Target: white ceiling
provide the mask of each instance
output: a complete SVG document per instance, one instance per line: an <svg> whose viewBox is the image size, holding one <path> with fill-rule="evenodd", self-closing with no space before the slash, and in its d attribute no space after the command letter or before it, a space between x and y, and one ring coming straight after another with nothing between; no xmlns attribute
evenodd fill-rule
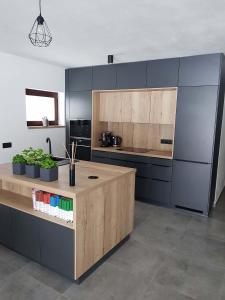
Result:
<svg viewBox="0 0 225 300"><path fill-rule="evenodd" d="M107 60L107 54L114 54L116 62L122 62L163 58L218 52L225 52L225 0L219 0L98 0L42 0L43 14L51 30L53 37L53 43L47 48L36 48L29 41L27 37L33 23L38 14L38 0L0 0L1 19L0 24L0 51L37 59L66 67L92 65L105 64Z"/></svg>

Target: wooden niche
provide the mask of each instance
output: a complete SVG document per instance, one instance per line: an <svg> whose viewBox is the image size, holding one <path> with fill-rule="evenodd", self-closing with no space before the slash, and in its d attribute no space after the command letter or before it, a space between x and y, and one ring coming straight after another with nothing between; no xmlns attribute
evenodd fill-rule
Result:
<svg viewBox="0 0 225 300"><path fill-rule="evenodd" d="M112 131L114 135L118 135L122 137L123 141L121 146L125 147L144 148L160 151L170 151L172 157L173 145L161 144L161 139L174 139L175 122L176 114L177 92L177 88L164 88L162 89L151 89L129 90L99 91L93 91L93 100L92 133L92 147L95 148L100 146L99 138L102 131Z"/></svg>

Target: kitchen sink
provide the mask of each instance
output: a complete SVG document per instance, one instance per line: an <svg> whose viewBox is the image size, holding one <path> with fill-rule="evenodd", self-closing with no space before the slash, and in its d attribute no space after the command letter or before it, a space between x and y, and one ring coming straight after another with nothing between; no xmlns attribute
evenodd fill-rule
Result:
<svg viewBox="0 0 225 300"><path fill-rule="evenodd" d="M52 158L56 163L57 161L57 165L60 166L65 165L70 163L70 162L69 158L54 156L52 156ZM75 164L77 162L79 162L79 160L75 160Z"/></svg>
<svg viewBox="0 0 225 300"><path fill-rule="evenodd" d="M69 159L64 157L52 156L52 158L56 163L57 161L57 165L60 166L64 165L69 164L70 160Z"/></svg>

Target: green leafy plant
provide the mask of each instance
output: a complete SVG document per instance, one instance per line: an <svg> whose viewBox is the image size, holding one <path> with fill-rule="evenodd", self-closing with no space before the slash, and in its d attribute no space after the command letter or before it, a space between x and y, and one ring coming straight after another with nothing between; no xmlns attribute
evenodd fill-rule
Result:
<svg viewBox="0 0 225 300"><path fill-rule="evenodd" d="M42 161L45 157L45 155L46 155L42 149L34 149L31 147L27 149L25 149L23 150L21 155L22 155L26 162L26 164L31 165L40 165Z"/></svg>
<svg viewBox="0 0 225 300"><path fill-rule="evenodd" d="M25 164L26 162L26 161L23 156L24 155L18 154L14 156L12 160L13 164Z"/></svg>
<svg viewBox="0 0 225 300"><path fill-rule="evenodd" d="M41 160L40 166L41 168L48 169L56 168L57 167L57 163L52 159L50 155L46 154L42 161Z"/></svg>

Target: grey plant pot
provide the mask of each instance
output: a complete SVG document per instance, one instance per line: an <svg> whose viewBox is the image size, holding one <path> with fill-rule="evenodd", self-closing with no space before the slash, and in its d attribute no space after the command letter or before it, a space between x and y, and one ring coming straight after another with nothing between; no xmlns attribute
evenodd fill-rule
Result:
<svg viewBox="0 0 225 300"><path fill-rule="evenodd" d="M51 182L49 181L54 181L58 180L58 167L50 169L48 169L40 168L40 179L44 181Z"/></svg>
<svg viewBox="0 0 225 300"><path fill-rule="evenodd" d="M25 173L25 164L12 164L13 170L13 174L18 175L24 175Z"/></svg>
<svg viewBox="0 0 225 300"><path fill-rule="evenodd" d="M40 177L40 167L36 165L26 165L25 167L26 175L27 177L32 178L36 178Z"/></svg>

